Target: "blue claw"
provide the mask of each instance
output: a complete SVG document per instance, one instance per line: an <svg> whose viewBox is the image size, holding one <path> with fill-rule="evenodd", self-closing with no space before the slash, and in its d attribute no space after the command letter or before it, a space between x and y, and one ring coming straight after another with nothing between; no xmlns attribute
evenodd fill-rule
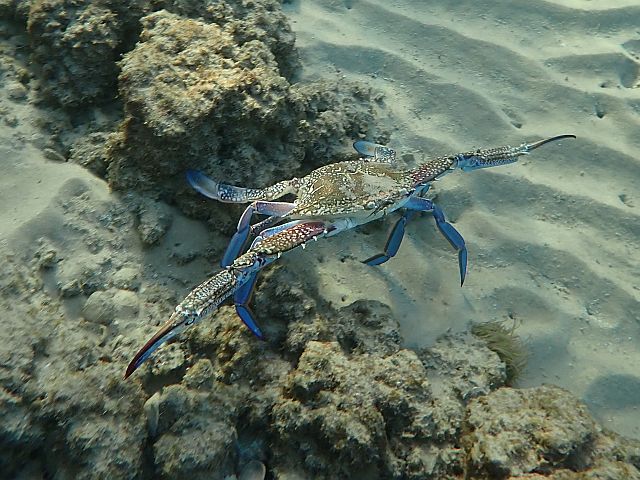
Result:
<svg viewBox="0 0 640 480"><path fill-rule="evenodd" d="M256 201L247 207L243 213L238 223L237 230L230 242L221 262L222 267L230 266L242 251L250 234L254 233L258 235L263 235L262 229L267 225L278 222L280 217L286 216L295 206L294 204L281 202L274 202ZM252 217L255 213L269 216L268 218L251 226L250 222Z"/></svg>
<svg viewBox="0 0 640 480"><path fill-rule="evenodd" d="M394 163L396 157L396 153L394 149L363 140L359 140L353 143L353 146L357 153L364 157L371 159L377 162L390 163Z"/></svg>
<svg viewBox="0 0 640 480"><path fill-rule="evenodd" d="M246 282L238 288L234 295L234 303L238 305L242 305L247 304L251 296L256 282L257 276L257 271L247 277Z"/></svg>
<svg viewBox="0 0 640 480"><path fill-rule="evenodd" d="M463 286L465 278L466 278L467 262L467 251L466 247L463 247L459 252L458 254L459 266L461 281L461 286Z"/></svg>
<svg viewBox="0 0 640 480"><path fill-rule="evenodd" d="M187 182L190 184L193 189L205 196L212 199L219 200L220 198L218 188L219 184L202 173L202 172L194 170L187 170L186 175Z"/></svg>
<svg viewBox="0 0 640 480"><path fill-rule="evenodd" d="M371 266L376 266L384 263L390 259L391 257L386 254L382 253L373 256L361 262Z"/></svg>
<svg viewBox="0 0 640 480"><path fill-rule="evenodd" d="M353 143L353 148L361 155L368 157L373 157L375 154L375 149L377 146L376 144L363 140L359 140Z"/></svg>
<svg viewBox="0 0 640 480"><path fill-rule="evenodd" d="M396 223L391 233L385 246L385 251L390 258L396 255L400 247L405 231L405 227L408 220L408 216L403 215Z"/></svg>
<svg viewBox="0 0 640 480"><path fill-rule="evenodd" d="M236 305L236 311L238 315L245 324L251 331L255 336L261 340L265 340L264 334L260 328L255 321L253 314L247 305Z"/></svg>

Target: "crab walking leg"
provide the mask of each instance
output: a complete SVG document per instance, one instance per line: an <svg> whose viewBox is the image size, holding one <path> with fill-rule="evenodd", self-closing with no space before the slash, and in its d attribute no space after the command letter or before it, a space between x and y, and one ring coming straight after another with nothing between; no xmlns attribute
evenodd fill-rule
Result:
<svg viewBox="0 0 640 480"><path fill-rule="evenodd" d="M434 218L437 226L441 233L458 252L458 258L461 286L464 284L467 268L467 251L464 239L460 233L445 219L444 213L440 207L425 199L420 199L432 204Z"/></svg>
<svg viewBox="0 0 640 480"><path fill-rule="evenodd" d="M188 170L186 173L186 178L188 182L196 191L209 198L223 202L230 203L248 203L252 201L261 200L267 201L276 199L288 194L296 194L299 188L299 179L295 178L277 183L263 189L254 189L241 187L219 183L197 170Z"/></svg>
<svg viewBox="0 0 640 480"><path fill-rule="evenodd" d="M396 255L400 247L405 231L406 223L415 215L416 210L410 210L405 210L405 211L395 224L390 233L384 249L384 253L377 254L363 261L366 265L374 266L379 265L384 263ZM417 188L415 194L418 195L424 195L430 188L430 183Z"/></svg>
<svg viewBox="0 0 640 480"><path fill-rule="evenodd" d="M258 271L248 275L246 283L237 290L234 295L234 302L237 314L243 322L256 337L262 340L265 339L263 332L257 323L253 314L248 304L252 296L256 282ZM258 237L253 242L250 248L250 250L262 241L262 237Z"/></svg>
<svg viewBox="0 0 640 480"><path fill-rule="evenodd" d="M416 212L422 211L432 213L439 230L445 238L458 252L458 256L461 285L463 284L466 276L467 264L467 251L464 240L460 233L446 220L444 213L441 208L429 200L419 197L413 197L403 206L406 210L394 226L389 237L383 253L372 256L363 262L371 266L379 265L387 261L395 255L399 249L404 233L406 224Z"/></svg>
<svg viewBox="0 0 640 480"><path fill-rule="evenodd" d="M441 208L430 200L419 197L412 197L404 206L404 208L417 211L432 212L436 225L440 232L451 245L454 248L458 251L458 258L461 286L463 285L466 276L467 264L467 251L464 239L460 233L446 220L444 213Z"/></svg>
<svg viewBox="0 0 640 480"><path fill-rule="evenodd" d="M257 278L257 272L256 272L248 276L247 282L237 290L234 296L234 302L237 315L255 336L261 340L265 340L265 337L261 329L257 323L255 317L248 304L252 296Z"/></svg>
<svg viewBox="0 0 640 480"><path fill-rule="evenodd" d="M255 201L246 208L239 220L236 233L233 236L221 261L221 267L226 267L230 265L241 252L251 232L251 219L254 214L260 214L267 215L271 217L282 217L288 214L295 206L293 203L277 202Z"/></svg>
<svg viewBox="0 0 640 480"><path fill-rule="evenodd" d="M163 344L212 313L228 298L234 295L246 284L255 281L255 275L260 270L277 259L283 253L304 244L308 241L330 232L333 227L317 221L301 221L293 223L288 229L276 231L272 235L262 239L244 254L239 257L226 269L219 272L194 288L176 308L170 318L136 354L128 365L125 374L125 380ZM247 300L251 289L249 288L239 295L240 300Z"/></svg>
<svg viewBox="0 0 640 480"><path fill-rule="evenodd" d="M234 302L237 314L240 318L255 336L262 340L265 339L263 332L259 326L251 309L248 304L251 299L257 278L258 272L249 275L246 283L237 290L234 295ZM264 230L253 240L250 250L254 250L262 241L282 232L293 228L300 224L309 223L300 220L291 222ZM313 236L312 239L317 239L317 236Z"/></svg>
<svg viewBox="0 0 640 480"><path fill-rule="evenodd" d="M363 261L366 265L374 266L379 265L384 263L397 254L404 236L406 223L414 216L416 212L412 210L406 210L403 214L397 221L392 229L385 246L384 252L373 256Z"/></svg>

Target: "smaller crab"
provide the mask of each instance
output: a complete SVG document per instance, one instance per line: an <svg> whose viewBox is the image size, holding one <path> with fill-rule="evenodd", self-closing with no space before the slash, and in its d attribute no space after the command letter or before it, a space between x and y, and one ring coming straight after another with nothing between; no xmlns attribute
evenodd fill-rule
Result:
<svg viewBox="0 0 640 480"><path fill-rule="evenodd" d="M518 158L547 143L576 136L561 135L531 143L524 143L517 147L506 146L437 157L409 170L394 168L395 150L365 141L356 141L353 146L363 159L341 162L318 168L305 177L283 181L264 189L251 189L217 183L198 171L187 171L187 180L199 192L210 198L229 203L251 203L245 210L221 263L224 269L194 289L175 310L170 319L136 354L126 370L125 379L146 360L160 345L216 310L223 301L232 296L239 316L251 331L259 338L265 338L248 306L258 272L285 252L323 236L331 236L377 219L394 211L401 211L401 216L392 229L383 252L364 261L370 265L379 265L393 257L399 249L407 223L417 211L433 213L437 228L457 251L461 285L466 277L467 253L464 238L446 219L442 209L424 196L433 181L457 168L467 171L512 163ZM272 201L287 194L295 194L298 198L292 203ZM251 217L255 214L267 215L266 219L251 226ZM256 236L247 252L240 255L249 236ZM277 226L283 219L289 222Z"/></svg>

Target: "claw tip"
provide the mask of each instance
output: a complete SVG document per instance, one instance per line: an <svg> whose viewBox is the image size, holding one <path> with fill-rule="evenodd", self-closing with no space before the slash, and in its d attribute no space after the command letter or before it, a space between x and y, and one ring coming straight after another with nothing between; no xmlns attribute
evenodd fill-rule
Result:
<svg viewBox="0 0 640 480"><path fill-rule="evenodd" d="M134 364L133 362L129 364L125 372L123 380L127 380L136 369L137 368Z"/></svg>

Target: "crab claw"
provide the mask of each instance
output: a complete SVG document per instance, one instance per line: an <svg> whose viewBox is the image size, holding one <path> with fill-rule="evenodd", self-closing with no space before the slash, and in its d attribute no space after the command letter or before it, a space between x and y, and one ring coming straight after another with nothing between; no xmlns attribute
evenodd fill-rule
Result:
<svg viewBox="0 0 640 480"><path fill-rule="evenodd" d="M182 311L175 311L170 318L145 344L135 355L127 367L124 377L126 379L143 363L151 356L151 354L163 344L183 331L189 326L188 322L188 318Z"/></svg>
<svg viewBox="0 0 640 480"><path fill-rule="evenodd" d="M375 157L375 149L381 146L374 143L363 140L358 140L353 143L353 147L356 151L359 154L366 157Z"/></svg>
<svg viewBox="0 0 640 480"><path fill-rule="evenodd" d="M388 147L363 140L359 140L353 143L353 147L357 153L366 158L372 158L375 162L390 163L394 163L396 156L396 151L393 149Z"/></svg>
<svg viewBox="0 0 640 480"><path fill-rule="evenodd" d="M552 137L548 138L526 145L528 152L535 149L548 143L564 139L573 138L573 139L578 138L573 134L563 134Z"/></svg>
<svg viewBox="0 0 640 480"><path fill-rule="evenodd" d="M506 146L494 148L482 149L470 152L455 155L457 167L464 171L470 171L478 169L504 165L516 162L520 156L527 155L533 150L549 143L564 139L573 138L577 137L572 134L562 134L531 143L525 143L516 147Z"/></svg>
<svg viewBox="0 0 640 480"><path fill-rule="evenodd" d="M335 227L319 221L294 221L287 224L263 230L253 244L250 250L236 259L231 266L217 273L193 289L177 307L170 318L136 354L127 367L124 378L127 378L163 344L216 310L225 300L233 295L238 315L258 338L265 339L262 331L256 322L248 306L256 279L257 272L278 258L283 253L295 248L316 237L333 231Z"/></svg>
<svg viewBox="0 0 640 480"><path fill-rule="evenodd" d="M246 203L251 200L251 195L252 190L241 187L219 183L208 177L202 172L195 170L187 170L186 175L187 181L193 189L206 197L226 203Z"/></svg>
<svg viewBox="0 0 640 480"><path fill-rule="evenodd" d="M193 289L175 309L170 318L142 348L136 353L126 370L124 379L127 378L163 344L217 309L229 296L233 295L238 288L238 274L226 268L214 275Z"/></svg>
<svg viewBox="0 0 640 480"><path fill-rule="evenodd" d="M219 184L199 171L193 170L187 170L186 175L187 182L191 185L192 188L201 194L211 199L220 200L219 188Z"/></svg>

